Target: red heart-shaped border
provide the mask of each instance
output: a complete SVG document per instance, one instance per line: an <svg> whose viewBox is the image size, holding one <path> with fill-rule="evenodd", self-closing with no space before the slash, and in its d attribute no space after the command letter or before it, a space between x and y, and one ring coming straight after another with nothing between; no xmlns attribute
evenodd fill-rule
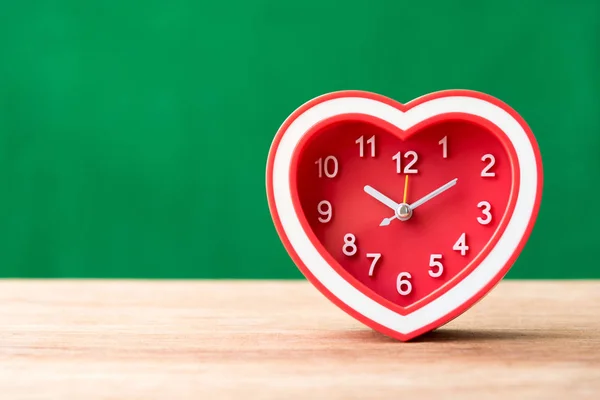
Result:
<svg viewBox="0 0 600 400"><path fill-rule="evenodd" d="M525 121L508 105L489 95L469 90L446 90L425 95L406 104L402 104L379 94L361 91L343 91L330 93L311 100L297 109L283 122L272 143L267 164L267 193L269 206L276 229L287 251L307 279L334 303L361 322L387 335L400 340L408 340L448 322L472 306L494 287L508 271L522 250L533 228L540 207L543 181L541 156L534 136ZM299 142L317 125L331 119L343 119L345 115L360 115L396 127L398 132L408 132L420 125L457 114L482 119L500 132L502 141L508 140L516 153L519 188L515 208L504 232L487 256L482 256L480 263L469 270L463 280L429 303L407 313L399 312L377 296L367 296L340 272L340 267L315 246L313 232L306 232L306 226L297 215L292 198L294 175L290 169L294 152Z"/></svg>

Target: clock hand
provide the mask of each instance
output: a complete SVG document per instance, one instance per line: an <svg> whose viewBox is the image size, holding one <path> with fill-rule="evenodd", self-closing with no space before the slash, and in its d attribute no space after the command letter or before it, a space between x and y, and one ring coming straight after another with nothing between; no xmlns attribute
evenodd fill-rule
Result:
<svg viewBox="0 0 600 400"><path fill-rule="evenodd" d="M457 177L449 182L431 192L420 199L411 204L410 207L413 210L428 201L447 190L453 186L457 183Z"/></svg>
<svg viewBox="0 0 600 400"><path fill-rule="evenodd" d="M411 205L408 205L404 203L400 205L395 214L391 217L385 218L381 221L380 226L388 226L393 219L398 218L398 212L401 213L401 216L407 216L402 220L406 220L410 218L414 209L435 197L448 189L453 186L457 183L457 178L456 178L449 182L418 200ZM405 194L408 180L408 177L405 181Z"/></svg>
<svg viewBox="0 0 600 400"><path fill-rule="evenodd" d="M396 212L401 207L405 207L406 209L400 211L404 213L408 213L410 212L409 207L406 203L407 199L408 187L408 183L409 175L405 175L405 180L403 198L403 204L399 205L398 206L395 210ZM384 218L381 222L379 226L388 226L397 216L395 213L394 216L388 218Z"/></svg>
<svg viewBox="0 0 600 400"><path fill-rule="evenodd" d="M397 218L401 220L401 221L405 221L409 219L412 215L412 210L408 204L402 202L396 210L395 214L391 217L387 218L384 218L381 222L379 226L386 226L390 224L393 220Z"/></svg>
<svg viewBox="0 0 600 400"><path fill-rule="evenodd" d="M395 211L398 208L399 204L383 194L372 187L368 185L367 185L365 186L364 187L364 191L371 196L388 207Z"/></svg>
<svg viewBox="0 0 600 400"><path fill-rule="evenodd" d="M396 220L396 215L393 216L388 218L384 218L381 222L379 226L388 226L395 218Z"/></svg>

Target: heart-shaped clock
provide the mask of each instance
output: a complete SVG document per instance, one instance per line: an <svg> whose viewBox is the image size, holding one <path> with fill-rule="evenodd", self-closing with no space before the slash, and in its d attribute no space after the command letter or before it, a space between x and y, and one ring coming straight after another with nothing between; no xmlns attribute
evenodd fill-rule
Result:
<svg viewBox="0 0 600 400"><path fill-rule="evenodd" d="M542 189L542 161L535 138L525 121L508 105L489 95L469 90L448 90L429 94L403 105L384 96L364 91L340 91L318 97L302 105L289 116L276 134L269 153L267 168L267 190L269 206L277 232L291 257L307 279L335 304L366 325L396 339L408 340L444 324L462 313L489 292L504 276L517 258L532 230L540 205Z"/></svg>

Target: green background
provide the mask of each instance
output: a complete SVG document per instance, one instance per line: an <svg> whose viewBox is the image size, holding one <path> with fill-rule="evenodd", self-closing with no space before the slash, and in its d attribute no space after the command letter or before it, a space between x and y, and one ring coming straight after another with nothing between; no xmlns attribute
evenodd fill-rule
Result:
<svg viewBox="0 0 600 400"><path fill-rule="evenodd" d="M301 278L275 233L266 202L264 177L267 152L278 126L297 106L317 95L340 89L360 89L378 92L403 102L438 89L463 88L484 91L510 104L528 121L539 141L545 168L544 196L538 222L526 248L508 276L512 278L600 278L598 263L600 172L600 2L576 0L446 1L247 1L164 1L98 0L1 1L0 8L0 277L262 278Z"/></svg>

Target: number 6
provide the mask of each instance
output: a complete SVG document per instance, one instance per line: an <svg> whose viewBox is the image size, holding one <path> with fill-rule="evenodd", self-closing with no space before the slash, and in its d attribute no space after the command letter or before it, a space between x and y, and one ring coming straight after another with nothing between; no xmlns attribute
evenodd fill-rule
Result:
<svg viewBox="0 0 600 400"><path fill-rule="evenodd" d="M411 279L411 274L407 272L403 272L398 275L397 280L397 290L400 295L407 295L411 293L412 289L412 285L411 283L408 279ZM407 287L404 290L403 287ZM403 279L403 278L407 278L407 279Z"/></svg>

